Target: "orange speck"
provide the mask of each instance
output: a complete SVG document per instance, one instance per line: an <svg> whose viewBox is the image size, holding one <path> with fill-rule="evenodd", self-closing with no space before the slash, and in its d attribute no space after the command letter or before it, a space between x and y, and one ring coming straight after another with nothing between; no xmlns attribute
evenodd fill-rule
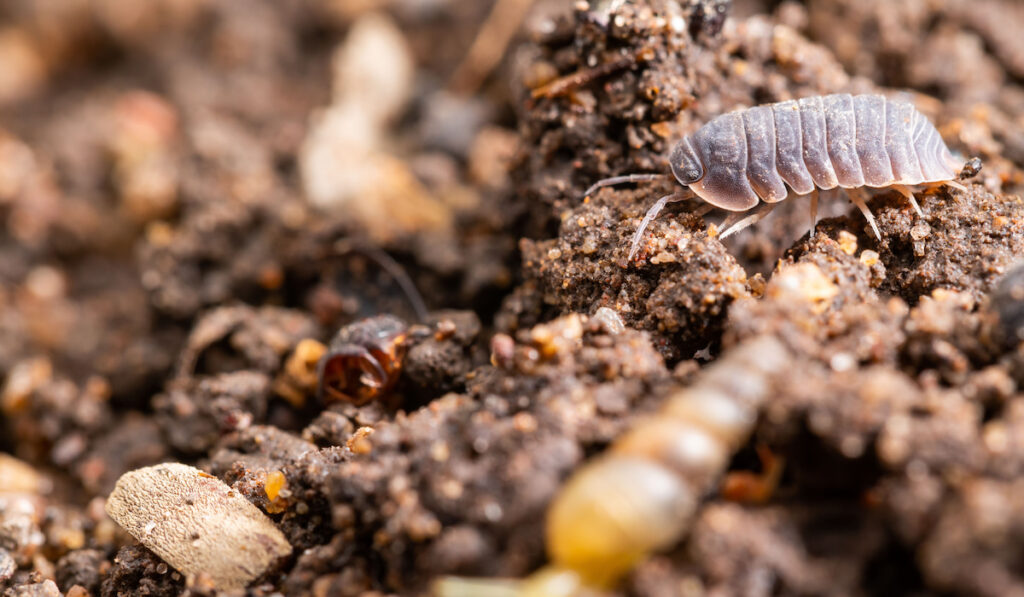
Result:
<svg viewBox="0 0 1024 597"><path fill-rule="evenodd" d="M354 454L361 455L369 454L372 450L373 446L369 437L374 431L372 427L361 427L354 432L347 442L347 446Z"/></svg>
<svg viewBox="0 0 1024 597"><path fill-rule="evenodd" d="M259 282L262 287L268 290L274 290L278 289L282 286L284 279L284 274L280 266L276 264L268 264L263 267L259 273Z"/></svg>
<svg viewBox="0 0 1024 597"><path fill-rule="evenodd" d="M286 478L282 471L275 470L269 473L266 478L264 485L268 500L275 501L286 484Z"/></svg>
<svg viewBox="0 0 1024 597"><path fill-rule="evenodd" d="M650 127L651 131L660 137L667 138L673 134L673 126L672 122L655 122Z"/></svg>

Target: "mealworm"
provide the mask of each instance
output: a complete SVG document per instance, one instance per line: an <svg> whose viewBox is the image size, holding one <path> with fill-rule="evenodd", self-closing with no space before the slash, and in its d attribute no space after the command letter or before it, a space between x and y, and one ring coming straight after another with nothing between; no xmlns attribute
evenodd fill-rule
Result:
<svg viewBox="0 0 1024 597"><path fill-rule="evenodd" d="M767 336L753 339L734 348L701 373L696 383L672 395L655 416L637 422L608 449L573 475L552 502L547 512L546 544L551 563L529 577L520 581L447 578L438 581L434 588L435 597L573 597L613 587L633 566L651 553L674 545L687 533L701 498L708 493L728 466L731 455L746 442L756 422L759 406L771 395L772 376L785 369L790 355L777 339Z"/></svg>
<svg viewBox="0 0 1024 597"><path fill-rule="evenodd" d="M672 175L684 188L659 199L648 211L633 237L629 259L635 255L646 228L669 202L697 197L712 206L732 212L722 224L722 239L759 221L789 195L811 195L812 229L816 220L818 191L842 187L872 227L877 238L882 238L867 204L864 188L892 188L907 198L919 215L923 215L911 187L946 185L967 190L955 182L960 166L931 122L908 102L875 95L834 94L780 102L731 112L715 118L676 144L668 157ZM603 179L590 187L585 196L603 187L628 182L643 182L667 179L667 174L634 174ZM765 203L751 215L743 214L761 202Z"/></svg>

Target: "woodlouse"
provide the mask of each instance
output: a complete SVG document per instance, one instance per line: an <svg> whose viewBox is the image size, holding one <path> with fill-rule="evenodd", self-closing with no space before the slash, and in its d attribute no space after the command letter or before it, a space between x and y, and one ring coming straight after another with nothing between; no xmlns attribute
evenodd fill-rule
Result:
<svg viewBox="0 0 1024 597"><path fill-rule="evenodd" d="M437 582L434 592L437 597L570 597L584 595L614 586L633 566L652 552L674 545L686 534L701 498L709 491L728 466L731 455L746 442L757 419L759 407L771 394L772 376L785 369L791 355L775 337L765 336L743 342L702 371L696 383L673 394L655 416L638 422L603 454L585 465L571 477L547 509L546 544L551 563L522 581L446 578Z"/></svg>
<svg viewBox="0 0 1024 597"><path fill-rule="evenodd" d="M877 238L882 238L866 202L864 187L892 188L906 197L920 216L921 212L911 187L948 185L967 190L955 181L960 167L932 123L909 103L879 95L834 94L786 101L734 111L715 118L674 146L669 157L672 174L685 188L659 199L648 211L633 237L629 258L633 258L647 226L669 202L698 197L708 204L701 213L716 207L732 212L722 224L721 239L759 221L790 194L811 195L812 229L817 216L818 191L842 187L870 224ZM603 179L585 191L588 196L601 187L622 183L664 180L668 174L634 174ZM761 201L765 204L751 215L743 215Z"/></svg>

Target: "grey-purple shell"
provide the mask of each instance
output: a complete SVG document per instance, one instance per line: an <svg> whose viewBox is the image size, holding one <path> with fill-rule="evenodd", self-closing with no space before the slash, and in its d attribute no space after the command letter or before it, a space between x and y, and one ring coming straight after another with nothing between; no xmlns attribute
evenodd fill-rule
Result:
<svg viewBox="0 0 1024 597"><path fill-rule="evenodd" d="M821 189L913 185L951 180L956 177L958 164L931 122L909 103L876 95L837 94L780 102L732 112L715 118L676 145L669 159L674 175L705 201L725 210L740 211L752 208L761 200L771 203L787 198L787 185L797 194L808 194L817 187Z"/></svg>

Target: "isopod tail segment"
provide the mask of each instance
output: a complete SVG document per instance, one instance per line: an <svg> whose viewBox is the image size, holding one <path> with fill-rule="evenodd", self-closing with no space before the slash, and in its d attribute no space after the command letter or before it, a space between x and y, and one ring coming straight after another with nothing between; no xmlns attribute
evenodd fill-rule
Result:
<svg viewBox="0 0 1024 597"><path fill-rule="evenodd" d="M774 380L792 362L788 350L773 336L761 336L734 347L700 373L696 382L670 396L657 414L637 422L605 452L583 466L566 483L548 507L546 523L546 547L551 563L523 580L442 578L434 586L434 597L578 597L614 588L631 569L651 553L671 547L685 537L702 498L709 494L728 467L731 456L748 441L762 404L773 394Z"/></svg>

